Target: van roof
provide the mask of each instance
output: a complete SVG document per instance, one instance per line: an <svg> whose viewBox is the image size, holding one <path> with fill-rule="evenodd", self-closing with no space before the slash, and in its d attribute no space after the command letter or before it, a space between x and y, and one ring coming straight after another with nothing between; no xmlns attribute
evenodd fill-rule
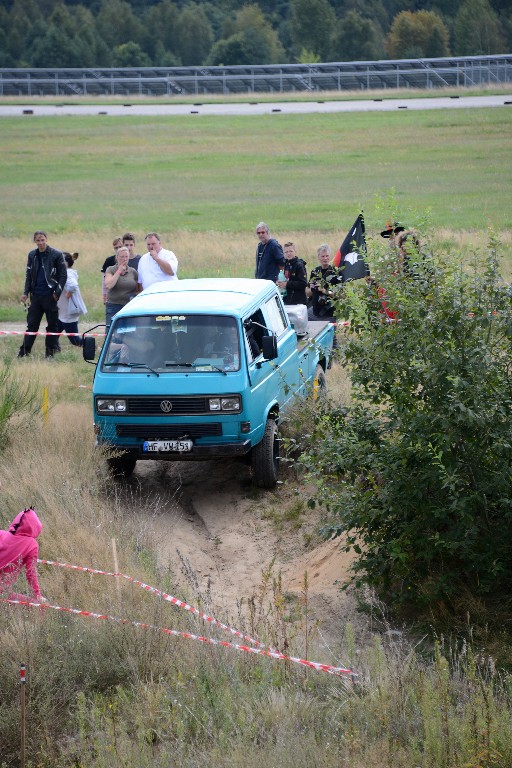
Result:
<svg viewBox="0 0 512 768"><path fill-rule="evenodd" d="M177 312L202 314L212 312L221 313L226 312L241 313L254 304L256 299L263 299L270 294L270 287L274 285L271 281L245 278L200 278L159 282L142 291L120 311L119 316L124 315Z"/></svg>

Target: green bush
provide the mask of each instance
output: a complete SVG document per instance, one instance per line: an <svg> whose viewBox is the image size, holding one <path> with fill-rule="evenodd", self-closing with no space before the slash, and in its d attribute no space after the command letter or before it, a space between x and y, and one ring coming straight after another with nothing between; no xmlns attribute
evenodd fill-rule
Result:
<svg viewBox="0 0 512 768"><path fill-rule="evenodd" d="M20 421L29 419L35 415L40 409L39 395L36 382L30 381L22 381L21 377L13 372L5 365L0 365L0 451L6 446L9 438L9 427L15 416Z"/></svg>
<svg viewBox="0 0 512 768"><path fill-rule="evenodd" d="M346 536L346 548L356 550L355 581L369 583L393 606L424 608L436 601L450 610L467 609L466 597L509 599L512 571L512 446L512 348L511 288L500 281L496 242L492 241L489 252L455 260L419 256L408 271L398 268L392 251L379 265L373 287L349 286L341 305L351 324L343 352L354 385L351 406L328 410L317 420L315 445L303 457L304 465L320 470L319 491L331 514L325 533ZM382 312L383 288L388 305L399 314L396 322L387 322Z"/></svg>

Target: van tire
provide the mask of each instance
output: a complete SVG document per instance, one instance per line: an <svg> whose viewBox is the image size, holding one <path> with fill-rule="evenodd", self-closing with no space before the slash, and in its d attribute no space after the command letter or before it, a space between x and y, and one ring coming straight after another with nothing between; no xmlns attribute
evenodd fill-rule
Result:
<svg viewBox="0 0 512 768"><path fill-rule="evenodd" d="M112 457L111 457L106 460L111 474L115 477L126 478L132 475L136 465L136 459L128 454L124 454Z"/></svg>
<svg viewBox="0 0 512 768"><path fill-rule="evenodd" d="M277 424L274 419L269 418L266 423L264 434L260 443L253 447L251 457L253 480L254 484L260 488L271 489L275 487L277 483L279 475L279 456L280 444Z"/></svg>
<svg viewBox="0 0 512 768"><path fill-rule="evenodd" d="M323 368L320 364L317 364L315 371L313 383L313 400L316 402L321 402L326 398L327 394L327 378L325 372Z"/></svg>

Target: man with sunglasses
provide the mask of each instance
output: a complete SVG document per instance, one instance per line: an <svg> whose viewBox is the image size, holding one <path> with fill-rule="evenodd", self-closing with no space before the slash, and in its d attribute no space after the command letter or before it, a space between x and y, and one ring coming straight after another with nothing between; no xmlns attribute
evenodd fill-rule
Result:
<svg viewBox="0 0 512 768"><path fill-rule="evenodd" d="M255 278L270 280L276 284L280 270L283 268L285 260L283 249L279 242L275 239L271 237L268 226L264 222L260 222L256 228L256 232L259 242L256 251L256 257Z"/></svg>

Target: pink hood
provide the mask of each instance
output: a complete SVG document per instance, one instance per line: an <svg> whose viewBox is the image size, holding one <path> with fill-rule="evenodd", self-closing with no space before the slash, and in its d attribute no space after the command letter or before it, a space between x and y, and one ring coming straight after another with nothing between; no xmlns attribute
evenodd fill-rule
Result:
<svg viewBox="0 0 512 768"><path fill-rule="evenodd" d="M42 524L34 510L28 509L18 514L14 519L8 531L0 531L0 569L4 568L19 558L22 559L28 555L37 557L38 547L36 540L42 529ZM16 530L15 529L17 524L19 524Z"/></svg>
<svg viewBox="0 0 512 768"><path fill-rule="evenodd" d="M8 530L11 534L18 535L30 536L37 538L41 532L42 528L42 524L34 510L30 508L23 511L16 516ZM15 531L15 525L18 525L17 529Z"/></svg>

